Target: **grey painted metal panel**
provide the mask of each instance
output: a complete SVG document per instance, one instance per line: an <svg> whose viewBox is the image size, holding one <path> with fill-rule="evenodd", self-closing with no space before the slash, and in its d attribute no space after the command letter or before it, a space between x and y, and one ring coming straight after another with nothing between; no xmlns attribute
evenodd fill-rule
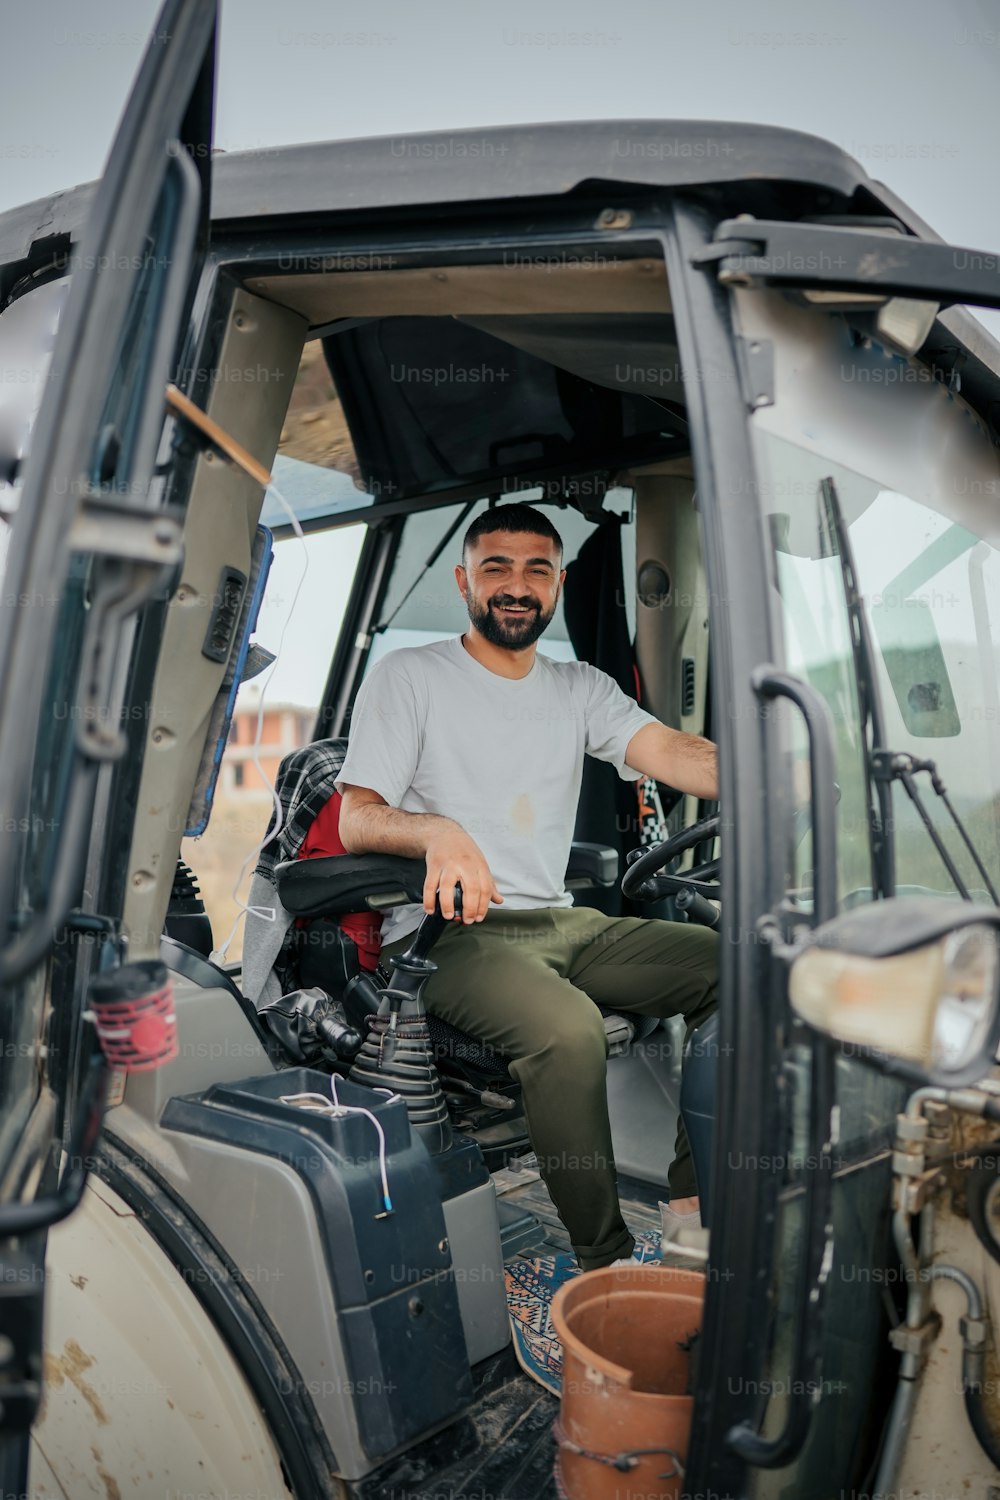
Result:
<svg viewBox="0 0 1000 1500"><path fill-rule="evenodd" d="M810 134L736 122L629 120L568 122L307 144L269 153L249 152L215 159L212 218L224 220L265 215L376 208L566 193L588 181L672 188L739 181L749 178L813 183L846 195L869 180L862 167L839 148Z"/></svg>
<svg viewBox="0 0 1000 1500"><path fill-rule="evenodd" d="M808 183L849 196L859 185L880 191L856 161L831 143L805 133L737 122L628 120L556 123L317 143L213 156L212 216L214 223L268 217L563 194L589 181L672 189L751 179ZM74 232L84 217L95 189L92 183L14 209L0 217L0 264L22 258L35 238Z"/></svg>

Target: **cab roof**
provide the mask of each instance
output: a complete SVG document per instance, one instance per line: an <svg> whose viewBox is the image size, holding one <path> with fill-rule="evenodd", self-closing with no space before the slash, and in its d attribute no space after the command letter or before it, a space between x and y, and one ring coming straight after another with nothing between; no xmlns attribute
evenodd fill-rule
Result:
<svg viewBox="0 0 1000 1500"><path fill-rule="evenodd" d="M805 185L849 199L860 188L879 196L879 189L856 160L831 143L803 132L745 123L689 120L615 120L533 124L357 139L212 154L212 220L217 224L271 217L568 194L588 183L673 189L749 181ZM96 185L91 182L9 211L0 217L0 265L25 257L34 239L72 234L84 220Z"/></svg>
<svg viewBox="0 0 1000 1500"><path fill-rule="evenodd" d="M213 218L231 220L263 215L386 208L566 194L589 184L675 188L731 183L750 179L811 185L847 197L870 182L861 166L838 147L806 133L751 124L708 121L619 120L545 123L309 144L276 150L215 156Z"/></svg>

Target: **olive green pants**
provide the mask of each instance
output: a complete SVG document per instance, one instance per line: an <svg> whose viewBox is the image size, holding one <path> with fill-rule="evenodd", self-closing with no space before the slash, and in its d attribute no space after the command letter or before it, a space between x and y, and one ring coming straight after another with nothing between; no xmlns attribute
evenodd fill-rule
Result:
<svg viewBox="0 0 1000 1500"><path fill-rule="evenodd" d="M431 953L438 968L425 985L424 997L428 1010L502 1053L521 1088L528 1129L542 1177L584 1269L591 1269L630 1254L634 1241L622 1218L618 1198L607 1100L605 1031L599 1005L648 1016L684 1015L689 1036L715 1009L718 963L716 934L703 927L654 919L609 917L591 908L544 908L522 911L492 909L481 924L450 924ZM689 1146L682 1122L678 1122L674 1156L667 1176L673 1198L697 1193ZM382 960L408 948L412 934L382 948ZM644 1045L666 1046L666 1037L660 1031Z"/></svg>

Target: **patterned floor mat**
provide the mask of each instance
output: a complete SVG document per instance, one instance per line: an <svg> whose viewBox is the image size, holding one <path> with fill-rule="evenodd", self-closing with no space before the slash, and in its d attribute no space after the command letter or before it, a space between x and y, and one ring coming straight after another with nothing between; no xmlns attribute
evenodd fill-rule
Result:
<svg viewBox="0 0 1000 1500"><path fill-rule="evenodd" d="M506 1294L516 1357L522 1369L553 1395L560 1396L563 1356L563 1350L550 1318L552 1298L564 1283L582 1273L574 1255L567 1252L530 1258L516 1258L505 1265ZM637 1233L632 1259L639 1263L659 1261L660 1234L654 1230Z"/></svg>

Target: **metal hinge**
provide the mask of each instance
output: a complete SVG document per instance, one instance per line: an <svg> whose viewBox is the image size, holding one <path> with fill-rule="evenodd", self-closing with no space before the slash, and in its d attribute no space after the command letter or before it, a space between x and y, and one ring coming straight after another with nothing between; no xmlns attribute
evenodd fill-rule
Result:
<svg viewBox="0 0 1000 1500"><path fill-rule="evenodd" d="M124 622L165 586L184 558L181 521L166 511L144 511L105 494L86 493L70 529L68 543L70 550L95 557L89 583L90 605L80 667L78 702L73 706L78 750L89 760L104 761L118 759L128 744L113 711L113 684L120 633Z"/></svg>
<svg viewBox="0 0 1000 1500"><path fill-rule="evenodd" d="M158 567L175 565L183 559L180 520L165 511L148 512L121 502L105 494L89 493L83 497L80 508L71 526L68 544L71 551L145 563Z"/></svg>
<svg viewBox="0 0 1000 1500"><path fill-rule="evenodd" d="M772 340L741 335L736 337L736 347L742 393L749 409L754 410L774 404L774 349Z"/></svg>
<svg viewBox="0 0 1000 1500"><path fill-rule="evenodd" d="M803 221L759 220L746 214L723 221L716 227L714 242L700 247L690 258L695 266L714 270L721 285L757 288L770 287L827 293L832 291L861 308L888 297L1000 308L1000 257L910 235L888 232L884 219L847 225Z"/></svg>

